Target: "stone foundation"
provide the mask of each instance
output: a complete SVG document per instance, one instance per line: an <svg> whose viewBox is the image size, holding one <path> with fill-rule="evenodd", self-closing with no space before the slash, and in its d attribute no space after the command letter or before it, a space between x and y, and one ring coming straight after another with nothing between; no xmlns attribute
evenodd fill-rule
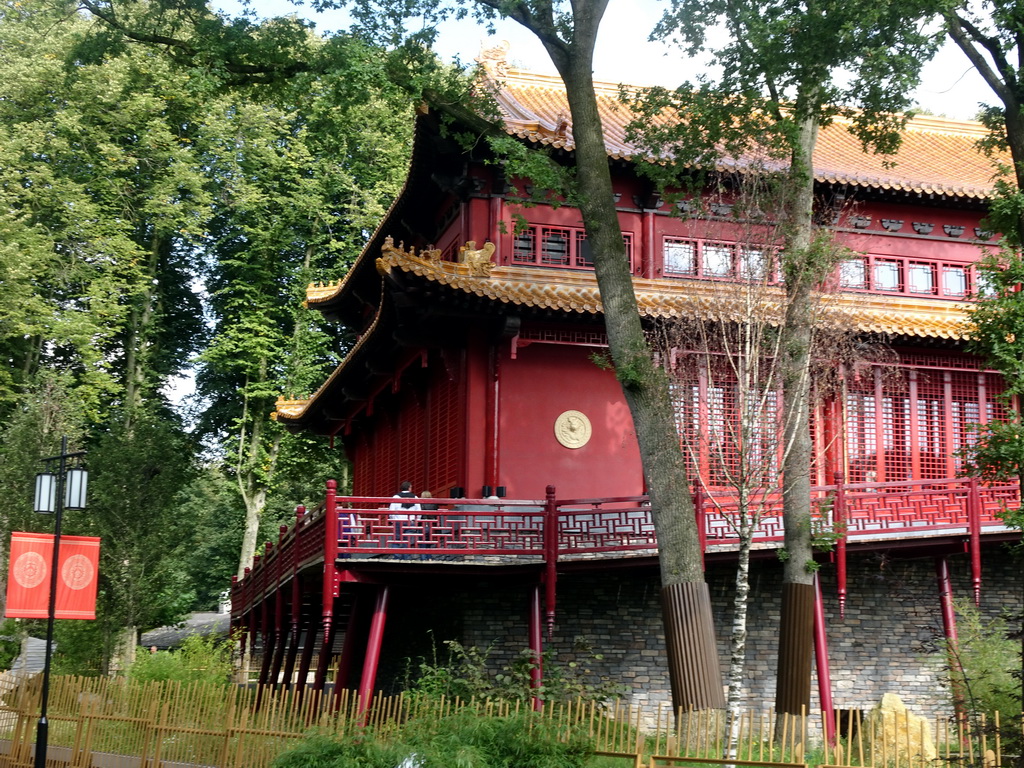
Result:
<svg viewBox="0 0 1024 768"><path fill-rule="evenodd" d="M826 563L820 572L826 614L834 707L846 710L870 710L887 693L898 693L910 712L930 718L951 711L948 693L943 682L942 621L933 558L899 559L878 553L850 557L848 565L848 596L845 619L839 617L834 567ZM661 621L657 570L651 567L573 572L559 575L554 638L544 644L562 663L579 659L578 646L589 646L604 657L591 668L628 688L628 699L653 711L671 704ZM430 659L446 638L491 651L489 657L496 671L527 647L527 612L532 585L526 582L512 583L495 578L490 580L455 580L439 585L429 580L432 595L426 597L411 587L398 587L389 617L380 681L386 690L398 690L416 669L418 658ZM775 685L775 660L781 592L781 564L772 557L752 562L746 673L747 707L760 710L773 706ZM985 551L981 610L991 614L1020 610L1019 568L1001 547ZM734 568L724 563L707 568L724 676L731 620ZM966 555L948 559L955 597L970 598L970 565ZM817 679L812 680L812 711L819 710Z"/></svg>

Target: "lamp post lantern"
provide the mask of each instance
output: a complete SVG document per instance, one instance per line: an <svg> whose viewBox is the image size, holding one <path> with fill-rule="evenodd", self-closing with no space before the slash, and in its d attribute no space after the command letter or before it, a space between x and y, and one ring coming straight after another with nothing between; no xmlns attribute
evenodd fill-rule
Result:
<svg viewBox="0 0 1024 768"><path fill-rule="evenodd" d="M48 743L48 729L47 710L57 588L57 574L63 513L65 509L80 510L86 507L87 472L82 465L85 452L67 452L67 436L63 436L60 455L42 460L47 470L36 475L34 511L46 514L54 514L54 538L50 574L47 628L41 700L41 712L37 728L34 768L45 768Z"/></svg>

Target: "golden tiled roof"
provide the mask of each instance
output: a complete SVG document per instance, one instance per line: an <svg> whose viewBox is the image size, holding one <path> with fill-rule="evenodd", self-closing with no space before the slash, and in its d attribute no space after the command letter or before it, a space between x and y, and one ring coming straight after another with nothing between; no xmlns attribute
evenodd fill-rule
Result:
<svg viewBox="0 0 1024 768"><path fill-rule="evenodd" d="M394 270L415 275L466 293L517 306L596 314L603 311L595 275L591 272L523 266L494 266L489 277L471 275L466 264L432 260L391 248L376 261L382 275ZM965 318L964 305L944 300L893 295L839 293L825 297L823 311L838 314L860 331L910 336L963 339ZM634 278L633 283L640 313L648 317L669 318L696 313L713 320L741 320L742 286L737 283L692 279L656 279ZM781 307L782 289L767 289L763 301Z"/></svg>
<svg viewBox="0 0 1024 768"><path fill-rule="evenodd" d="M393 245L389 240L375 264L382 276L396 272L415 276L457 291L509 305L598 315L603 309L594 273L523 266L494 266L488 275L474 274L470 264L438 260L431 252L418 254ZM893 295L839 293L823 296L821 312L861 332L929 338L962 339L967 335L965 305L944 300ZM711 320L741 320L746 317L744 287L739 283L689 279L654 279L634 278L633 285L641 315L659 319L695 315ZM348 357L310 399L279 399L272 417L288 422L300 419L314 402L344 370ZM782 290L769 287L760 297L763 313L782 315ZM349 359L371 339L380 318L380 312L349 355ZM307 294L310 305L329 297L325 286L312 286ZM332 285L331 296L340 286Z"/></svg>
<svg viewBox="0 0 1024 768"><path fill-rule="evenodd" d="M900 150L893 156L872 155L864 152L858 139L848 131L849 121L838 119L820 132L814 157L815 176L818 181L867 187L977 198L986 198L993 186L994 167L992 161L976 149L975 143L987 134L982 124L934 117L915 117L906 126ZM510 69L505 72L495 93L509 133L529 141L569 149L574 147L569 111L563 84L559 78ZM595 83L608 154L613 158L644 159L643 151L626 139L626 128L631 114L619 98L620 85L606 83Z"/></svg>

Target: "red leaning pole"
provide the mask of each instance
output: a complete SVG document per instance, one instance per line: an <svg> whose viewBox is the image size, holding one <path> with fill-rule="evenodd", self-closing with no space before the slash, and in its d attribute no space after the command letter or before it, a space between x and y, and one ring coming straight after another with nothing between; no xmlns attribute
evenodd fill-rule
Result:
<svg viewBox="0 0 1024 768"><path fill-rule="evenodd" d="M817 664L817 675L819 690L819 700L825 723L826 737L829 745L834 746L836 742L836 732L835 711L832 697L830 668L828 656L827 637L822 595L819 578L815 574L814 581L815 592L814 613L814 645Z"/></svg>
<svg viewBox="0 0 1024 768"><path fill-rule="evenodd" d="M380 586L378 590L373 612L362 673L358 693L358 710L360 721L364 721L371 702L378 664L386 619L389 599L389 586Z"/></svg>

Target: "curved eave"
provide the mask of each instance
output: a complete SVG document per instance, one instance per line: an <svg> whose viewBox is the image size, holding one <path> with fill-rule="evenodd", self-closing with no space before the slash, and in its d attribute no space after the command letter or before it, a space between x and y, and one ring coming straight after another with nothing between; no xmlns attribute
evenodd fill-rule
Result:
<svg viewBox="0 0 1024 768"><path fill-rule="evenodd" d="M523 266L512 267L494 266L489 276L472 275L467 265L437 261L391 252L376 260L378 269L382 274L398 271L456 291L508 305L583 314L601 315L603 309L595 276L590 272ZM824 295L821 311L843 318L859 331L925 338L962 339L966 337L966 308L964 304L945 300L904 296L849 293ZM634 278L633 284L640 314L653 318L671 318L695 313L712 320L740 320L744 316L740 308L746 304L743 284L702 280ZM783 296L780 288L756 288L767 312L781 311Z"/></svg>
<svg viewBox="0 0 1024 768"><path fill-rule="evenodd" d="M423 281L458 295L473 296L498 305L599 317L603 310L594 273L534 267L493 267L488 275L473 274L469 265L432 260L392 249L377 259L376 266L381 275ZM829 317L860 332L892 336L959 340L967 337L967 312L964 304L935 299L846 293L824 294L820 309L823 319ZM694 314L711 321L741 321L747 316L745 288L742 284L701 280L634 278L633 285L641 316L667 319ZM329 399L347 376L362 376L359 361L381 332L382 303L375 320L338 367L310 399L279 400L273 418L292 429L303 429L331 433L329 422L338 425L340 420L327 417ZM778 287L757 288L761 312L778 319L782 315L783 291Z"/></svg>
<svg viewBox="0 0 1024 768"><path fill-rule="evenodd" d="M275 404L275 410L270 414L270 418L289 428L298 429L305 427L316 418L316 413L320 410L326 395L332 390L343 377L346 371L371 343L380 324L383 313L383 301L375 317L365 333L361 335L356 343L341 362L314 394L307 398L291 399L279 397Z"/></svg>

